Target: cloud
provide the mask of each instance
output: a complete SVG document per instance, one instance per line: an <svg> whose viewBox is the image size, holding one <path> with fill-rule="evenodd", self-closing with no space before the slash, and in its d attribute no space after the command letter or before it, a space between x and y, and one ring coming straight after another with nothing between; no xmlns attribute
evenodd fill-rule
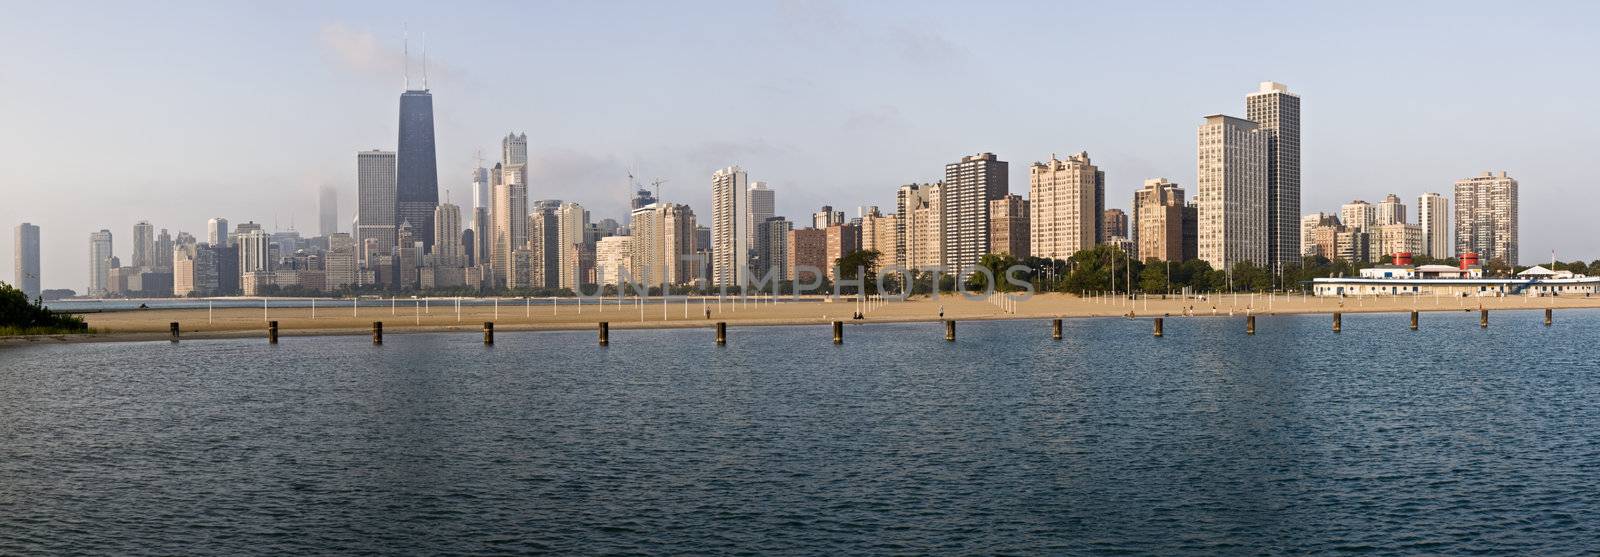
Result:
<svg viewBox="0 0 1600 557"><path fill-rule="evenodd" d="M843 130L851 132L896 131L907 129L910 124L909 120L902 115L898 108L890 105L878 105L878 106L854 111L847 116L842 126Z"/></svg>
<svg viewBox="0 0 1600 557"><path fill-rule="evenodd" d="M350 28L341 23L324 23L319 33L319 42L323 51L338 66L358 75L388 79L405 76L407 70L407 53L404 45L384 44L372 32ZM457 72L434 55L427 59L427 74L430 79L451 78ZM423 76L421 43L413 40L416 51L410 53L410 72L413 80L419 84Z"/></svg>

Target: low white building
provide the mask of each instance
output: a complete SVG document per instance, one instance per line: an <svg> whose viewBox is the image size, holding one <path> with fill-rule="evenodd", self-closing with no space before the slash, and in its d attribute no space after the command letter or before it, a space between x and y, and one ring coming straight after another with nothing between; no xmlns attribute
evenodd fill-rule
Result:
<svg viewBox="0 0 1600 557"><path fill-rule="evenodd" d="M1516 278L1484 278L1481 267L1471 266L1465 269L1442 265L1426 265L1419 267L1407 265L1382 265L1361 270L1361 277L1338 277L1313 279L1311 286L1313 294L1317 296L1484 296L1495 297L1516 295L1537 296L1585 296L1600 293L1600 277L1591 277L1566 271L1554 271L1538 266L1520 272Z"/></svg>

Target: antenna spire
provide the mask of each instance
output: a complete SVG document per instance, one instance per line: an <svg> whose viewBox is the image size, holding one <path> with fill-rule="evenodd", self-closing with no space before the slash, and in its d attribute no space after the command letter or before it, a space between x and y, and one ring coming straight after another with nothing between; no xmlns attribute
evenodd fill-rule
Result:
<svg viewBox="0 0 1600 557"><path fill-rule="evenodd" d="M403 68L405 89L410 91L409 82L409 38L408 25L403 23Z"/></svg>
<svg viewBox="0 0 1600 557"><path fill-rule="evenodd" d="M429 90L426 51L426 33L424 31L422 41L422 55L421 55L423 78L423 90Z"/></svg>

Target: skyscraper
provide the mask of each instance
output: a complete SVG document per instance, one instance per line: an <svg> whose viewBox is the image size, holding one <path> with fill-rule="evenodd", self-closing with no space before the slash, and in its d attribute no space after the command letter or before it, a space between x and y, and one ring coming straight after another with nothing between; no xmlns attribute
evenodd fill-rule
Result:
<svg viewBox="0 0 1600 557"><path fill-rule="evenodd" d="M328 251L323 260L324 264L326 290L334 291L346 286L355 285L358 270L357 257L358 249L352 235L344 233L334 233L328 237L329 246Z"/></svg>
<svg viewBox="0 0 1600 557"><path fill-rule="evenodd" d="M90 235L90 251L89 255L90 283L87 289L88 295L92 297L103 297L109 293L108 284L108 274L113 264L113 234L108 230L103 229Z"/></svg>
<svg viewBox="0 0 1600 557"><path fill-rule="evenodd" d="M438 181L433 120L433 106L431 92L424 90L406 90L400 97L399 126L395 179L395 224L410 222L413 231L426 249L431 248L434 242L432 217L438 201Z"/></svg>
<svg viewBox="0 0 1600 557"><path fill-rule="evenodd" d="M502 139L502 159L498 166L499 168L498 176L491 177L491 180L520 183L526 185L528 180L527 167L528 161L527 138L526 134L509 133L506 137Z"/></svg>
<svg viewBox="0 0 1600 557"><path fill-rule="evenodd" d="M325 185L319 188L319 236L328 237L339 231L338 198L337 189L332 186Z"/></svg>
<svg viewBox="0 0 1600 557"><path fill-rule="evenodd" d="M1289 92L1286 85L1270 81L1260 83L1258 91L1246 96L1246 118L1258 124L1267 141L1267 213L1268 243L1267 264L1271 267L1298 262L1301 206L1300 135L1300 96Z"/></svg>
<svg viewBox="0 0 1600 557"><path fill-rule="evenodd" d="M1007 162L1001 161L991 152L962 157L959 161L946 165L941 199L944 234L943 262L956 276L963 276L970 271L989 248L990 201L1003 198L1009 191L1008 183L1009 175Z"/></svg>
<svg viewBox="0 0 1600 557"><path fill-rule="evenodd" d="M396 199L397 155L393 152L375 150L358 153L358 209L356 243L360 252L357 256L363 260L368 257L366 246L370 240L377 244L378 253L386 254L396 245Z"/></svg>
<svg viewBox="0 0 1600 557"><path fill-rule="evenodd" d="M775 192L767 187L767 183L763 181L756 181L751 183L748 193L749 199L749 212L746 216L747 238L751 239L755 238L757 229L769 218L775 216ZM750 249L755 250L756 246L752 244Z"/></svg>
<svg viewBox="0 0 1600 557"><path fill-rule="evenodd" d="M1518 182L1503 171L1496 175L1488 171L1475 177L1455 182L1455 247L1457 254L1472 252L1478 253L1482 261L1499 261L1508 265L1515 265L1519 262Z"/></svg>
<svg viewBox="0 0 1600 557"><path fill-rule="evenodd" d="M585 255L593 257L592 239L588 236L589 224L589 213L580 204L570 202L562 204L556 212L557 228L557 247L559 251L559 277L558 287L576 290L581 285L586 283L587 279L585 270L592 267L592 261L585 261Z"/></svg>
<svg viewBox="0 0 1600 557"><path fill-rule="evenodd" d="M162 228L156 237L151 254L152 262L152 268L155 272L162 273L170 273L172 269L173 255L173 239L166 229Z"/></svg>
<svg viewBox="0 0 1600 557"><path fill-rule="evenodd" d="M1340 213L1340 220L1342 224L1351 229L1364 230L1378 224L1378 213L1377 208L1367 202L1358 199L1341 206Z"/></svg>
<svg viewBox="0 0 1600 557"><path fill-rule="evenodd" d="M1255 122L1225 115L1210 115L1198 130L1196 203L1198 207L1198 256L1217 270L1232 269L1238 262L1248 262L1264 268L1269 262L1268 139ZM1298 213L1294 219L1298 237Z"/></svg>
<svg viewBox="0 0 1600 557"><path fill-rule="evenodd" d="M134 225L132 251L130 259L130 266L141 270L145 270L154 267L154 254L155 250L154 227L147 221L141 220Z"/></svg>
<svg viewBox="0 0 1600 557"><path fill-rule="evenodd" d="M472 170L471 176L472 192L472 208L486 208L489 206L492 194L489 170L479 165Z"/></svg>
<svg viewBox="0 0 1600 557"><path fill-rule="evenodd" d="M711 228L712 272L712 285L739 288L748 284L749 228L743 221L749 214L748 180L746 172L737 166L731 166L714 172L712 179L712 224Z"/></svg>
<svg viewBox="0 0 1600 557"><path fill-rule="evenodd" d="M1069 156L1064 160L1052 156L1048 162L1036 162L1030 166L1029 225L1030 254L1037 257L1067 259L1079 251L1093 248L1103 230L1103 206L1097 204L1104 191L1105 175L1091 161L1086 151Z"/></svg>
<svg viewBox="0 0 1600 557"><path fill-rule="evenodd" d="M509 182L502 181L494 186L494 197L491 208L492 229L489 241L491 253L490 264L493 270L494 284L512 287L526 287L533 277L516 276L513 260L514 251L528 248L528 202L526 184L516 181Z"/></svg>
<svg viewBox="0 0 1600 557"><path fill-rule="evenodd" d="M694 214L688 206L669 203L654 203L632 211L630 228L634 239L630 249L630 269L637 282L659 286L690 283L694 278L694 270L689 258L695 251L694 241L695 221Z"/></svg>
<svg viewBox="0 0 1600 557"><path fill-rule="evenodd" d="M466 257L461 251L461 233L460 208L452 203L441 203L436 207L433 219L435 228L434 232L435 242L431 253L435 256L434 261L436 266L457 267L464 265Z"/></svg>
<svg viewBox="0 0 1600 557"><path fill-rule="evenodd" d="M1102 210L1101 242L1106 242L1113 238L1129 239L1129 217L1122 209L1110 208Z"/></svg>
<svg viewBox="0 0 1600 557"><path fill-rule="evenodd" d="M931 184L919 184L913 183L898 187L896 198L896 260L884 262L888 264L894 264L910 270L908 237L910 233L908 228L913 210L926 205Z"/></svg>
<svg viewBox="0 0 1600 557"><path fill-rule="evenodd" d="M769 276L778 280L783 280L789 277L787 265L788 257L788 239L793 223L780 216L769 218L758 225L754 239L757 265L753 271L753 282L760 282Z"/></svg>
<svg viewBox="0 0 1600 557"><path fill-rule="evenodd" d="M1419 224L1422 229L1422 244L1421 255L1434 258L1447 258L1452 256L1450 241L1449 214L1449 199L1437 193L1424 193L1419 198L1418 206Z"/></svg>
<svg viewBox="0 0 1600 557"><path fill-rule="evenodd" d="M216 293L221 294L233 294L239 290L239 273L237 267L238 260L234 253L229 230L229 221L224 218L218 217L207 220L207 235L208 243L214 253L215 272L217 279Z"/></svg>
<svg viewBox="0 0 1600 557"><path fill-rule="evenodd" d="M16 227L14 253L15 285L30 299L38 297L41 291L40 280L40 230L38 226L24 222Z"/></svg>

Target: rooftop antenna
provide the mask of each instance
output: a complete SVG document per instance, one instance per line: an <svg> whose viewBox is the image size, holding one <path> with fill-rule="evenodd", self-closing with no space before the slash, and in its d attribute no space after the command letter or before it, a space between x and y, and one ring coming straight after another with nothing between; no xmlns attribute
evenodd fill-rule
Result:
<svg viewBox="0 0 1600 557"><path fill-rule="evenodd" d="M422 41L422 60L423 82L423 90L429 90L426 52L426 33L424 31Z"/></svg>
<svg viewBox="0 0 1600 557"><path fill-rule="evenodd" d="M403 68L405 89L410 91L409 82L409 41L408 26L403 23Z"/></svg>

